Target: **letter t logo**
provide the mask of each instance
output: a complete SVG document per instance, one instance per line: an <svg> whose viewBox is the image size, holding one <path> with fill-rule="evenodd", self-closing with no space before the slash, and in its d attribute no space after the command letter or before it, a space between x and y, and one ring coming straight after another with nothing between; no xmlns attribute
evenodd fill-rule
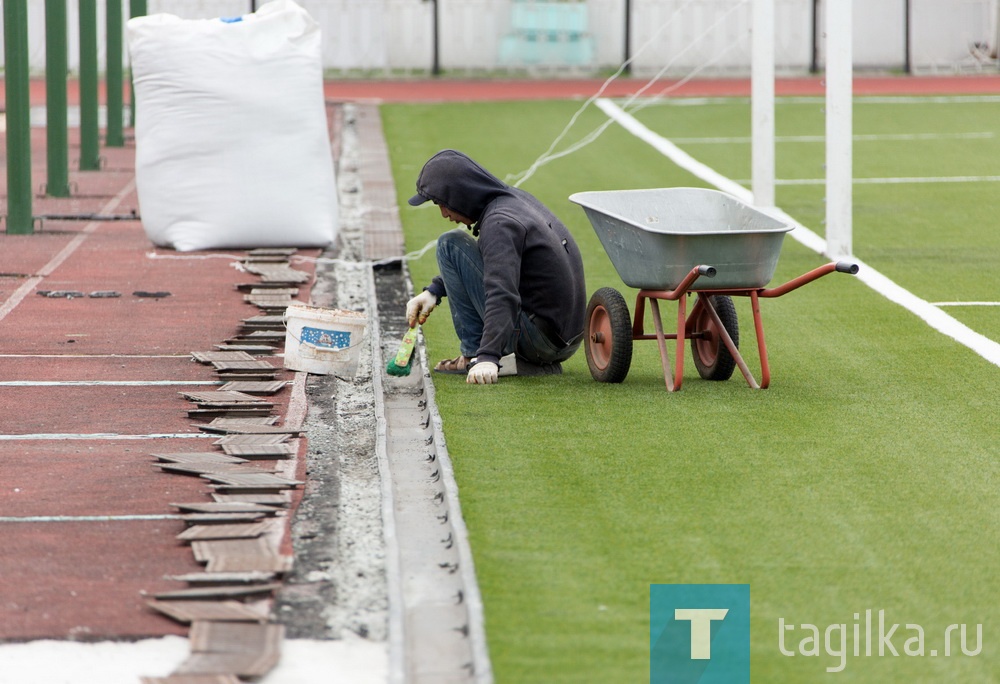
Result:
<svg viewBox="0 0 1000 684"><path fill-rule="evenodd" d="M722 621L728 613L729 609L687 609L677 608L674 612L675 620L686 620L691 622L691 660L707 660L711 658L711 623L717 620Z"/></svg>

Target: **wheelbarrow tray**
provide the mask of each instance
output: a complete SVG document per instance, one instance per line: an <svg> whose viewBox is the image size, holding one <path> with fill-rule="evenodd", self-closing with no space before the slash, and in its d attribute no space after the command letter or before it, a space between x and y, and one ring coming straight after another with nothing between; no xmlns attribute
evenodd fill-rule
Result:
<svg viewBox="0 0 1000 684"><path fill-rule="evenodd" d="M773 278L784 236L792 227L724 192L700 188L661 188L612 191L596 191L575 193L568 198L583 208L620 278L629 287L652 290L668 290L677 287L695 265L711 265L718 273L711 283L711 289L762 288Z"/></svg>

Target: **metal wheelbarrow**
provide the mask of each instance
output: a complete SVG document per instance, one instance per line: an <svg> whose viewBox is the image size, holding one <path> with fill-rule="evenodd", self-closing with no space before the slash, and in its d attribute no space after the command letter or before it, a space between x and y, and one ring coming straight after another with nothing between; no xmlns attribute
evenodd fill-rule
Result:
<svg viewBox="0 0 1000 684"><path fill-rule="evenodd" d="M832 272L856 274L859 266L845 261L828 263L776 287L766 288L775 270L784 236L793 228L724 192L699 188L664 188L660 189L582 192L568 198L583 208L623 283L638 290L633 321L623 295L609 286L595 291L587 308L584 349L592 376L600 382L623 382L629 371L634 340L657 340L667 390L678 391L683 381L684 343L689 339L693 359L700 376L708 380L728 380L738 366L750 387L760 389L769 387L770 373L759 299L778 297ZM733 296L745 296L750 298L760 359L761 379L758 383L739 352L739 326ZM677 333L664 333L658 300L677 301ZM644 332L645 301L649 301L655 334ZM677 340L672 373L666 340ZM687 311L688 294L697 294L696 303Z"/></svg>

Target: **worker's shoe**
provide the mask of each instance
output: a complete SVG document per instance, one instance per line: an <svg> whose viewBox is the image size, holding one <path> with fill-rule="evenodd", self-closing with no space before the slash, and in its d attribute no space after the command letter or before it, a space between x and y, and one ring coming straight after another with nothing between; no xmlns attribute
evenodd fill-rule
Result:
<svg viewBox="0 0 1000 684"><path fill-rule="evenodd" d="M561 363L557 362L541 364L535 364L522 359L518 358L516 363L517 367L517 375L523 377L530 377L562 374L562 369Z"/></svg>
<svg viewBox="0 0 1000 684"><path fill-rule="evenodd" d="M532 377L545 375L562 374L562 368L560 363L540 364L535 364L530 362L511 353L501 358L499 364L499 376L509 376Z"/></svg>
<svg viewBox="0 0 1000 684"><path fill-rule="evenodd" d="M449 374L463 375L467 374L469 365L474 360L461 355L452 359L446 359L441 361L435 365L433 370L438 373Z"/></svg>
<svg viewBox="0 0 1000 684"><path fill-rule="evenodd" d="M512 376L531 377L547 375L562 374L562 368L561 363L535 364L522 359L512 353L500 358L498 376ZM445 359L435 365L434 371L438 373L466 375L468 368L475 359L462 356L451 359Z"/></svg>
<svg viewBox="0 0 1000 684"><path fill-rule="evenodd" d="M498 377L518 375L518 364L521 363L516 357L514 353L512 353L500 358L498 365L499 366Z"/></svg>

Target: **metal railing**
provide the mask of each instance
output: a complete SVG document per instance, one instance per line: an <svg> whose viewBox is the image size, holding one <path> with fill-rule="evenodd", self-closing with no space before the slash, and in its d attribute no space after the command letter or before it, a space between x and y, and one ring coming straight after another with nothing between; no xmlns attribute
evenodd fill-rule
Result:
<svg viewBox="0 0 1000 684"><path fill-rule="evenodd" d="M34 232L31 137L29 5L25 2L6 2L3 10L5 112L7 169L7 212L4 217L6 233L29 234ZM46 196L67 198L71 193L69 178L67 73L69 69L69 50L68 9L66 0L45 0L44 15L46 125L46 183L42 186ZM100 170L98 0L78 0L77 11L80 112L80 146L79 171ZM124 123L123 8L121 0L106 0L104 5L105 31L105 92L107 115L105 142L106 147L124 147ZM130 0L130 16L146 14L146 0Z"/></svg>
<svg viewBox="0 0 1000 684"><path fill-rule="evenodd" d="M8 233L29 233L33 232L31 173L29 78L27 43L28 28L27 9L24 3L7 1L4 5L4 29L7 36L4 46L5 54L5 78L6 100L8 213L6 219Z"/></svg>

